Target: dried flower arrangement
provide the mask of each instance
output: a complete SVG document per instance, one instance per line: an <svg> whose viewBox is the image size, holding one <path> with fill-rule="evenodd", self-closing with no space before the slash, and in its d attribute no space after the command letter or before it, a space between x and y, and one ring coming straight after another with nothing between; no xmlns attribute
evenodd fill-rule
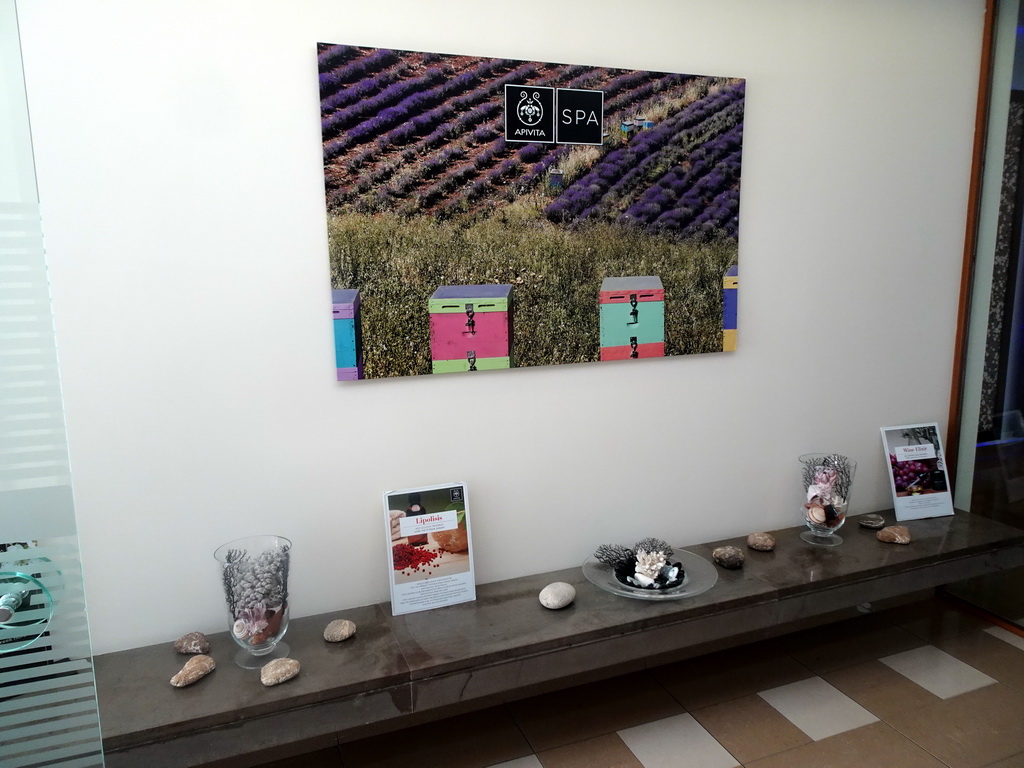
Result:
<svg viewBox="0 0 1024 768"><path fill-rule="evenodd" d="M683 582L686 573L679 562L672 563L670 559L674 550L664 540L649 537L640 540L631 548L619 545L600 545L593 556L600 562L610 566L617 580L629 586L644 589L664 589L680 586Z"/></svg>
<svg viewBox="0 0 1024 768"><path fill-rule="evenodd" d="M276 635L280 630L288 596L286 590L289 562L289 548L264 551L253 561L245 550L233 549L227 553L223 570L225 593L230 613L236 619L231 629L234 636L253 645L260 645Z"/></svg>

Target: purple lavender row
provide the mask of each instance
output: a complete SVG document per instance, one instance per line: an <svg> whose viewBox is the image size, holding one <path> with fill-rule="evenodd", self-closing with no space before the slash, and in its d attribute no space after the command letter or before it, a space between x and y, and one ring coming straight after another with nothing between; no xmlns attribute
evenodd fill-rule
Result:
<svg viewBox="0 0 1024 768"><path fill-rule="evenodd" d="M340 137L325 142L324 149L325 160L329 160L345 151L353 145L363 143L424 111L436 106L450 97L451 91L459 89L460 85L453 80L435 87L431 90L412 94L395 105L360 123ZM490 90L501 87L504 83L528 77L536 72L535 65L527 64L514 71L489 83L486 88ZM500 109L500 105L494 105Z"/></svg>
<svg viewBox="0 0 1024 768"><path fill-rule="evenodd" d="M655 93L685 84L693 76L678 74L667 74L658 79L643 83L632 89L621 93L617 96L607 101L605 105L606 114L610 114L634 105L639 101L649 97Z"/></svg>
<svg viewBox="0 0 1024 768"><path fill-rule="evenodd" d="M372 53L352 61L340 68L330 71L321 71L319 77L321 99L333 93L338 89L370 74L385 69L399 61L399 54L395 51L388 49L376 49Z"/></svg>
<svg viewBox="0 0 1024 768"><path fill-rule="evenodd" d="M340 90L321 102L321 114L325 117L335 110L351 105L363 98L367 98L379 92L403 75L396 65L374 76L368 77ZM485 80L494 75L495 70L506 69L515 63L504 59L487 59L480 63L475 68L459 75L469 88L479 80ZM447 65L443 68L447 71L451 68ZM442 57L442 62L447 57Z"/></svg>
<svg viewBox="0 0 1024 768"><path fill-rule="evenodd" d="M379 73L362 79L335 92L321 101L321 114L324 118L333 112L374 96L388 86L402 78L406 73L400 68L396 66L387 69Z"/></svg>
<svg viewBox="0 0 1024 768"><path fill-rule="evenodd" d="M355 46L345 45L325 45L321 44L318 48L318 71L323 73L334 69L348 61L360 53L362 49Z"/></svg>
<svg viewBox="0 0 1024 768"><path fill-rule="evenodd" d="M322 133L324 140L333 137L386 108L394 105L411 95L424 90L428 90L446 81L446 74L441 68L435 67L427 70L418 77L398 81L386 87L374 96L328 114L322 120Z"/></svg>
<svg viewBox="0 0 1024 768"><path fill-rule="evenodd" d="M525 64L495 81L469 91L480 79L517 62L503 59L491 59L480 64L474 70L464 73L445 83L444 88L447 93L464 91L468 92L454 98L452 106L456 108L464 108L478 103L499 91L507 83L528 77L537 71L533 64ZM454 110L443 105L430 113L413 119L413 123L398 128L377 142L404 143L416 135L421 135L452 116ZM555 75L541 80L537 84L556 83L568 77L591 71L588 66L572 65L559 69ZM323 132L325 139L337 133L340 125L350 120L352 113L345 113L345 116L331 116L323 119ZM428 137L427 146L437 144L437 139L451 135L452 131L443 126L439 134ZM364 113L384 105L376 103L360 111ZM470 116L471 122L479 122L479 114Z"/></svg>
<svg viewBox="0 0 1024 768"><path fill-rule="evenodd" d="M654 220L649 228L653 231L673 231L684 232L702 213L710 211L731 199L735 200L736 209L738 212L738 187L739 183L738 172L734 175L716 172L703 178L675 203L673 207L665 211ZM701 225L712 218L710 213L701 220Z"/></svg>
<svg viewBox="0 0 1024 768"><path fill-rule="evenodd" d="M683 228L681 233L683 237L694 237L698 236L713 237L716 232L723 231L735 238L738 228L739 194L738 189L729 189L716 196L711 205L707 206L697 217Z"/></svg>
<svg viewBox="0 0 1024 768"><path fill-rule="evenodd" d="M642 132L627 145L607 153L591 171L573 184L558 198L548 206L545 212L551 219L565 221L579 217L585 209L594 207L613 184L630 171L640 166L645 158L657 152L681 132L700 123L716 112L743 97L743 91L730 88L691 104L653 128Z"/></svg>
<svg viewBox="0 0 1024 768"><path fill-rule="evenodd" d="M721 163L730 168L734 165L738 170L742 133L742 123L728 132L708 141L690 155L690 167L684 171L675 165L646 191L619 218L620 223L632 223L649 224L666 209L672 206L703 178L710 173Z"/></svg>

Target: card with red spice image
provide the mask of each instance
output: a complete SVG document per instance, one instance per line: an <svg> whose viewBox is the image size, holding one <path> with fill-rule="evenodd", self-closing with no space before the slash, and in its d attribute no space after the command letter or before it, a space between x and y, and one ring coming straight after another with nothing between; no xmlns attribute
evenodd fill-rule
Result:
<svg viewBox="0 0 1024 768"><path fill-rule="evenodd" d="M450 483L385 492L384 497L385 522L389 556L389 578L393 616L475 600L475 578L472 554L468 491L465 483Z"/></svg>

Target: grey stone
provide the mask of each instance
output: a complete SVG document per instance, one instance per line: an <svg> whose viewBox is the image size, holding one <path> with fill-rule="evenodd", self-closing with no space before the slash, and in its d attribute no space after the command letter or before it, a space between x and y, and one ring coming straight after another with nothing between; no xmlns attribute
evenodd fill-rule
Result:
<svg viewBox="0 0 1024 768"><path fill-rule="evenodd" d="M210 645L205 635L200 632L190 632L180 637L175 641L174 646L175 650L179 653L186 654L207 654L210 650Z"/></svg>
<svg viewBox="0 0 1024 768"><path fill-rule="evenodd" d="M911 543L911 535L909 529L905 526L895 525L882 528L876 535L879 541L888 543L907 544Z"/></svg>
<svg viewBox="0 0 1024 768"><path fill-rule="evenodd" d="M297 660L285 657L272 660L272 661L262 667L260 673L260 678L263 685L268 687L280 684L295 677L300 672L301 666Z"/></svg>
<svg viewBox="0 0 1024 768"><path fill-rule="evenodd" d="M760 551L772 551L775 546L775 538L770 533L764 532L756 532L748 535L747 540L747 546L752 549Z"/></svg>
<svg viewBox="0 0 1024 768"><path fill-rule="evenodd" d="M194 683L214 670L216 665L212 657L205 655L194 655L185 664L181 670L170 679L171 685L175 687L185 687Z"/></svg>
<svg viewBox="0 0 1024 768"><path fill-rule="evenodd" d="M880 529L884 527L885 521L883 517L879 514L866 514L858 516L858 521L860 526L871 529Z"/></svg>
<svg viewBox="0 0 1024 768"><path fill-rule="evenodd" d="M341 642L353 636L356 632L356 626L354 622L346 619L337 619L330 622L325 629L323 633L324 639L329 642Z"/></svg>
<svg viewBox="0 0 1024 768"><path fill-rule="evenodd" d="M569 605L574 601L576 594L575 588L572 585L565 582L553 582L542 589L539 595L539 599L542 605L546 608L554 610L560 609Z"/></svg>
<svg viewBox="0 0 1024 768"><path fill-rule="evenodd" d="M745 557L744 553L738 548L734 546L723 546L715 548L712 552L712 557L715 563L724 568L729 569L737 569L742 567Z"/></svg>

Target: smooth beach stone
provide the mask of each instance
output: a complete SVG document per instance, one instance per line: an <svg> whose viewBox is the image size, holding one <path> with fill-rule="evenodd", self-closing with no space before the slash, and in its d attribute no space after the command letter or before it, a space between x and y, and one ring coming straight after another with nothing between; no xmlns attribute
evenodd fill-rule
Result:
<svg viewBox="0 0 1024 768"><path fill-rule="evenodd" d="M715 563L726 569L737 569L742 567L745 557L744 553L738 548L734 546L722 546L715 548L712 552L712 557Z"/></svg>
<svg viewBox="0 0 1024 768"><path fill-rule="evenodd" d="M277 685L291 679L300 673L301 665L297 660L285 657L272 660L261 668L260 677L262 684L268 687Z"/></svg>
<svg viewBox="0 0 1024 768"><path fill-rule="evenodd" d="M170 679L171 685L175 687L184 687L192 684L208 674L215 669L215 663L212 657L205 655L194 655L185 664L181 670Z"/></svg>
<svg viewBox="0 0 1024 768"><path fill-rule="evenodd" d="M179 653L186 654L207 654L210 649L210 645L205 635L200 632L190 632L180 637L175 641L174 646L175 650Z"/></svg>
<svg viewBox="0 0 1024 768"><path fill-rule="evenodd" d="M543 588L539 594L540 603L546 608L554 610L560 609L569 605L574 601L576 594L575 588L570 584L563 582L554 582Z"/></svg>
<svg viewBox="0 0 1024 768"><path fill-rule="evenodd" d="M866 515L861 515L857 518L860 526L871 529L880 529L884 527L885 523L884 518L878 514L864 514Z"/></svg>
<svg viewBox="0 0 1024 768"><path fill-rule="evenodd" d="M772 551L776 544L775 539L770 533L764 532L756 532L748 535L747 540L747 546L752 549L760 551Z"/></svg>
<svg viewBox="0 0 1024 768"><path fill-rule="evenodd" d="M895 525L883 528L875 535L879 540L886 543L907 544L911 543L911 535L909 529L905 526Z"/></svg>
<svg viewBox="0 0 1024 768"><path fill-rule="evenodd" d="M353 636L356 632L356 626L354 622L346 619L337 619L330 622L325 629L323 635L324 639L329 642L341 642Z"/></svg>

